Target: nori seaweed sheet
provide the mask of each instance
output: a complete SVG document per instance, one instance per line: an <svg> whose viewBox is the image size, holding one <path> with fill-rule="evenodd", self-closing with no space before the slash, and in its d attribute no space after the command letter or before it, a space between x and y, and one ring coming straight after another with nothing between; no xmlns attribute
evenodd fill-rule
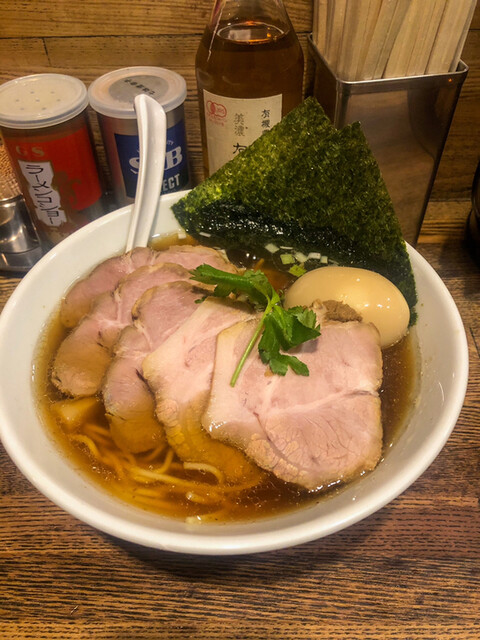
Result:
<svg viewBox="0 0 480 640"><path fill-rule="evenodd" d="M206 233L227 247L262 247L271 242L277 245L291 246L303 253L318 252L339 264L375 270L391 280L402 292L412 310L417 300L414 277L398 220L377 163L358 122L338 130L334 128L316 99L308 98L274 127L174 205L173 210L178 221L187 232L199 240ZM306 268L321 266L310 259Z"/></svg>

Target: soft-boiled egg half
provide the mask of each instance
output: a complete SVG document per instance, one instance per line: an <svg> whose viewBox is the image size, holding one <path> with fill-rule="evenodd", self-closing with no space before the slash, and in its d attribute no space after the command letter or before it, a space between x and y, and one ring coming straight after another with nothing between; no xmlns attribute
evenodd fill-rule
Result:
<svg viewBox="0 0 480 640"><path fill-rule="evenodd" d="M295 306L309 306L316 300L324 301L333 300L347 304L362 316L363 321L373 323L379 331L381 346L385 347L395 344L406 334L409 325L410 313L409 307L403 295L393 283L378 273L361 268L334 266L326 266L308 272L299 278L287 291L285 297L285 304L287 308Z"/></svg>

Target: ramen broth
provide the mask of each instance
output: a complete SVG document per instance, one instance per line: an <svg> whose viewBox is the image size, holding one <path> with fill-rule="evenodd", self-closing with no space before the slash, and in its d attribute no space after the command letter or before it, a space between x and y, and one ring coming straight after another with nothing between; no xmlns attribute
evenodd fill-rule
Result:
<svg viewBox="0 0 480 640"><path fill-rule="evenodd" d="M254 487L225 485L212 470L187 469L168 446L142 454L133 454L119 450L111 438L101 399L97 399L98 408L81 427L70 431L59 421L54 409L55 403L65 399L50 381L50 367L53 356L67 332L57 315L50 323L40 341L34 369L34 389L41 417L57 443L76 467L114 495L139 507L174 518L202 522L215 522L244 521L289 511L321 500L346 486L343 482L312 491L281 481L272 474L265 472L262 481ZM408 334L402 341L383 351L384 379L380 393L384 434L384 452L396 440L404 425L414 398L417 375L417 347L413 334ZM279 274L279 281L285 281L284 276Z"/></svg>

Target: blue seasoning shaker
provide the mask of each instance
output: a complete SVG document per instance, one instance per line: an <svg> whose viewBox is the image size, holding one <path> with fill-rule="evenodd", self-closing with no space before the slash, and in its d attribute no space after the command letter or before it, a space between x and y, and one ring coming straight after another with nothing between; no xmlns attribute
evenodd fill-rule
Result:
<svg viewBox="0 0 480 640"><path fill-rule="evenodd" d="M184 103L186 95L186 84L184 78L173 71L159 67L145 66L123 68L110 72L98 78L89 86L88 93L90 104L97 114L107 159L111 174L115 201L119 207L132 203L135 197L139 166L139 145L137 121L134 106L134 97L142 92L149 95L159 102L165 110L167 121L167 144L162 193L167 193L188 189L190 184L184 117Z"/></svg>

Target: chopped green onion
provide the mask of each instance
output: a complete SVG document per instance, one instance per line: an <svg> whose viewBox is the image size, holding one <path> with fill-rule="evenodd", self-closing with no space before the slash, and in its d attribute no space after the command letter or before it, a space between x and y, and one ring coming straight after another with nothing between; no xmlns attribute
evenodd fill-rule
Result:
<svg viewBox="0 0 480 640"><path fill-rule="evenodd" d="M299 277L306 273L306 269L302 266L298 264L294 264L289 270L289 273L294 276Z"/></svg>
<svg viewBox="0 0 480 640"><path fill-rule="evenodd" d="M304 263L307 261L308 257L309 256L307 256L301 252L300 253L299 251L295 253L295 258L298 262L303 263Z"/></svg>
<svg viewBox="0 0 480 640"><path fill-rule="evenodd" d="M279 251L279 247L272 243L267 243L269 244L265 245L265 249L270 253L275 253Z"/></svg>
<svg viewBox="0 0 480 640"><path fill-rule="evenodd" d="M286 253L288 254L283 254L280 256L282 264L286 265L289 264L293 264L295 261L295 259L293 255Z"/></svg>

